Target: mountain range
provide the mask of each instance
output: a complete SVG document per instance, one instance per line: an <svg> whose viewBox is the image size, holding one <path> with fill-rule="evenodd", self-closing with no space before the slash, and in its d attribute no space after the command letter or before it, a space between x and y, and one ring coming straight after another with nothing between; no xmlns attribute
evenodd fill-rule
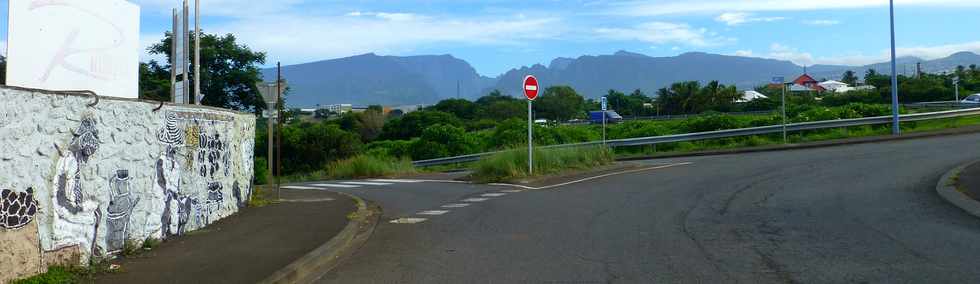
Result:
<svg viewBox="0 0 980 284"><path fill-rule="evenodd" d="M654 57L620 50L612 55L584 56L576 58L556 58L547 66L537 64L513 69L495 78L480 75L468 62L449 55L397 56L380 56L373 53L282 67L283 78L287 80L290 88L286 103L293 107L312 107L318 105L347 103L361 106L375 104L390 106L428 104L455 97L475 99L495 89L513 96L520 96L522 78L529 73L535 75L544 87L555 85L570 85L586 98L597 98L611 89L627 92L638 89L651 96L657 89L682 81L716 81L746 89L767 83L775 76L781 76L790 81L804 72L804 67L782 60L692 52L670 57ZM924 72L937 73L951 71L958 65L980 64L980 55L969 52L959 52L945 58L926 60L913 57L902 57L897 59L899 73L906 72L912 74L916 63L920 63ZM817 79L839 79L843 71L852 70L860 77L870 68L884 74L890 74L890 62L862 66L818 65L806 67L806 72ZM263 78L275 79L276 69L262 69Z"/></svg>

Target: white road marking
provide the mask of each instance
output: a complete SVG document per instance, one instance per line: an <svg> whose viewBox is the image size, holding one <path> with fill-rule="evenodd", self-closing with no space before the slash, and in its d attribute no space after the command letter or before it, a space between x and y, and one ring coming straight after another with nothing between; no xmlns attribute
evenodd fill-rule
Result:
<svg viewBox="0 0 980 284"><path fill-rule="evenodd" d="M499 197L504 196L507 194L505 193L486 193L488 194L483 194L480 196L487 197Z"/></svg>
<svg viewBox="0 0 980 284"><path fill-rule="evenodd" d="M429 215L433 216L446 214L447 213L451 211L445 210L429 210L427 211L423 211L416 214L421 215Z"/></svg>
<svg viewBox="0 0 980 284"><path fill-rule="evenodd" d="M461 201L463 202L482 202L490 199L488 198L468 198L470 199L465 199Z"/></svg>
<svg viewBox="0 0 980 284"><path fill-rule="evenodd" d="M506 193L519 193L525 191L523 190L502 190L499 192Z"/></svg>
<svg viewBox="0 0 980 284"><path fill-rule="evenodd" d="M308 190L320 190L320 188L304 186L282 186L282 188L287 189L291 189Z"/></svg>
<svg viewBox="0 0 980 284"><path fill-rule="evenodd" d="M443 208L461 208L469 206L471 204L465 203L457 203L453 204L449 204L441 206Z"/></svg>
<svg viewBox="0 0 980 284"><path fill-rule="evenodd" d="M381 186L392 185L392 183L371 182L341 182L342 184L361 185L377 186Z"/></svg>
<svg viewBox="0 0 980 284"><path fill-rule="evenodd" d="M415 224L423 222L427 220L426 218L398 218L400 219L395 219L390 221L390 223L395 224Z"/></svg>
<svg viewBox="0 0 980 284"><path fill-rule="evenodd" d="M386 183L384 182L399 183L419 183L424 182L423 180L419 180L399 179L372 179L368 181L375 182L379 182Z"/></svg>
<svg viewBox="0 0 980 284"><path fill-rule="evenodd" d="M321 187L340 188L357 188L361 186L354 185L336 184L321 183L319 184L311 184L311 186Z"/></svg>

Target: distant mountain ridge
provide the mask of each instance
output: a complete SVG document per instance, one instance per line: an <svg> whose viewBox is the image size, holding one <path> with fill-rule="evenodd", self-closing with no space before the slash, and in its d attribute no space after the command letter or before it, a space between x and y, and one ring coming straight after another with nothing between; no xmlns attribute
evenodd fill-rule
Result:
<svg viewBox="0 0 980 284"><path fill-rule="evenodd" d="M804 67L782 60L691 52L669 57L654 57L620 50L612 55L588 55L575 58L555 58L546 66L538 64L513 69L495 78L480 76L468 62L450 55L396 56L379 56L372 53L344 58L287 66L283 66L283 76L289 83L291 90L287 102L291 107L312 107L316 105L347 103L358 105L380 104L389 106L421 104L431 104L443 99L458 97L474 99L496 89L513 96L521 96L520 81L528 74L534 74L544 87L555 85L569 85L588 98L600 97L610 89L626 92L639 89L651 96L659 89L681 81L716 81L746 89L767 83L776 75L791 80L804 72ZM914 72L914 63L921 63L924 72L935 73L953 70L958 65L980 64L980 55L969 52L959 52L945 58L927 60L911 57L898 58L899 72ZM807 73L816 78L838 79L845 70L853 70L860 78L870 68L884 74L890 74L890 62L862 66L818 65L807 67ZM263 69L264 78L275 78L275 69Z"/></svg>

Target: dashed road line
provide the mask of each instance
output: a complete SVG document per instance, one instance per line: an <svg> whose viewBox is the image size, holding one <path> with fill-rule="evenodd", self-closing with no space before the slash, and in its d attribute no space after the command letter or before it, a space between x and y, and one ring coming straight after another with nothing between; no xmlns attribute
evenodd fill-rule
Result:
<svg viewBox="0 0 980 284"><path fill-rule="evenodd" d="M358 185L381 186L385 186L394 184L393 183L373 182L356 182L350 181L352 182L340 182L341 184Z"/></svg>
<svg viewBox="0 0 980 284"><path fill-rule="evenodd" d="M451 211L445 210L429 210L427 211L423 211L416 214L421 215L428 215L433 216L442 215L447 213Z"/></svg>
<svg viewBox="0 0 980 284"><path fill-rule="evenodd" d="M481 202L489 200L489 198L470 198L462 200L462 202L471 202L469 203L476 202Z"/></svg>
<svg viewBox="0 0 980 284"><path fill-rule="evenodd" d="M469 206L471 204L465 203L457 203L453 204L449 204L441 206L443 208L461 208Z"/></svg>
<svg viewBox="0 0 980 284"><path fill-rule="evenodd" d="M357 185L339 184L322 183L318 183L320 184L310 184L310 186L322 187L335 188L357 188L361 186Z"/></svg>
<svg viewBox="0 0 980 284"><path fill-rule="evenodd" d="M415 224L423 222L427 220L426 218L400 218L392 220L391 219L390 223L395 224Z"/></svg>
<svg viewBox="0 0 980 284"><path fill-rule="evenodd" d="M524 191L525 190L502 190L499 192L506 193L520 193Z"/></svg>
<svg viewBox="0 0 980 284"><path fill-rule="evenodd" d="M499 197L504 196L507 194L505 193L485 193L487 194L483 194L480 196L487 197Z"/></svg>

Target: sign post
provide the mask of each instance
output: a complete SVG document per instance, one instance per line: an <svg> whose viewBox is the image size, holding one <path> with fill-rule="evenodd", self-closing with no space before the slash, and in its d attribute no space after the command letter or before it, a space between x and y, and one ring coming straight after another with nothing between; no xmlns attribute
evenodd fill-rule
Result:
<svg viewBox="0 0 980 284"><path fill-rule="evenodd" d="M524 78L522 86L524 94L528 100L528 167L529 175L533 175L533 119L532 104L538 95L539 85L537 80L533 75L529 75Z"/></svg>
<svg viewBox="0 0 980 284"><path fill-rule="evenodd" d="M602 133L603 145L606 145L607 138L606 134L607 114L608 101L606 96L602 96L601 99L602 122Z"/></svg>
<svg viewBox="0 0 980 284"><path fill-rule="evenodd" d="M786 86L784 77L773 77L772 82L773 84L777 84L781 85L781 89L782 93L781 99L782 107L781 105L782 121L783 119L782 127L783 141L785 145L788 141L787 135L787 131L786 102Z"/></svg>
<svg viewBox="0 0 980 284"><path fill-rule="evenodd" d="M958 85L959 81L959 77L954 77L953 79L953 83L955 91L955 100L958 104L960 102L959 97L959 90Z"/></svg>

